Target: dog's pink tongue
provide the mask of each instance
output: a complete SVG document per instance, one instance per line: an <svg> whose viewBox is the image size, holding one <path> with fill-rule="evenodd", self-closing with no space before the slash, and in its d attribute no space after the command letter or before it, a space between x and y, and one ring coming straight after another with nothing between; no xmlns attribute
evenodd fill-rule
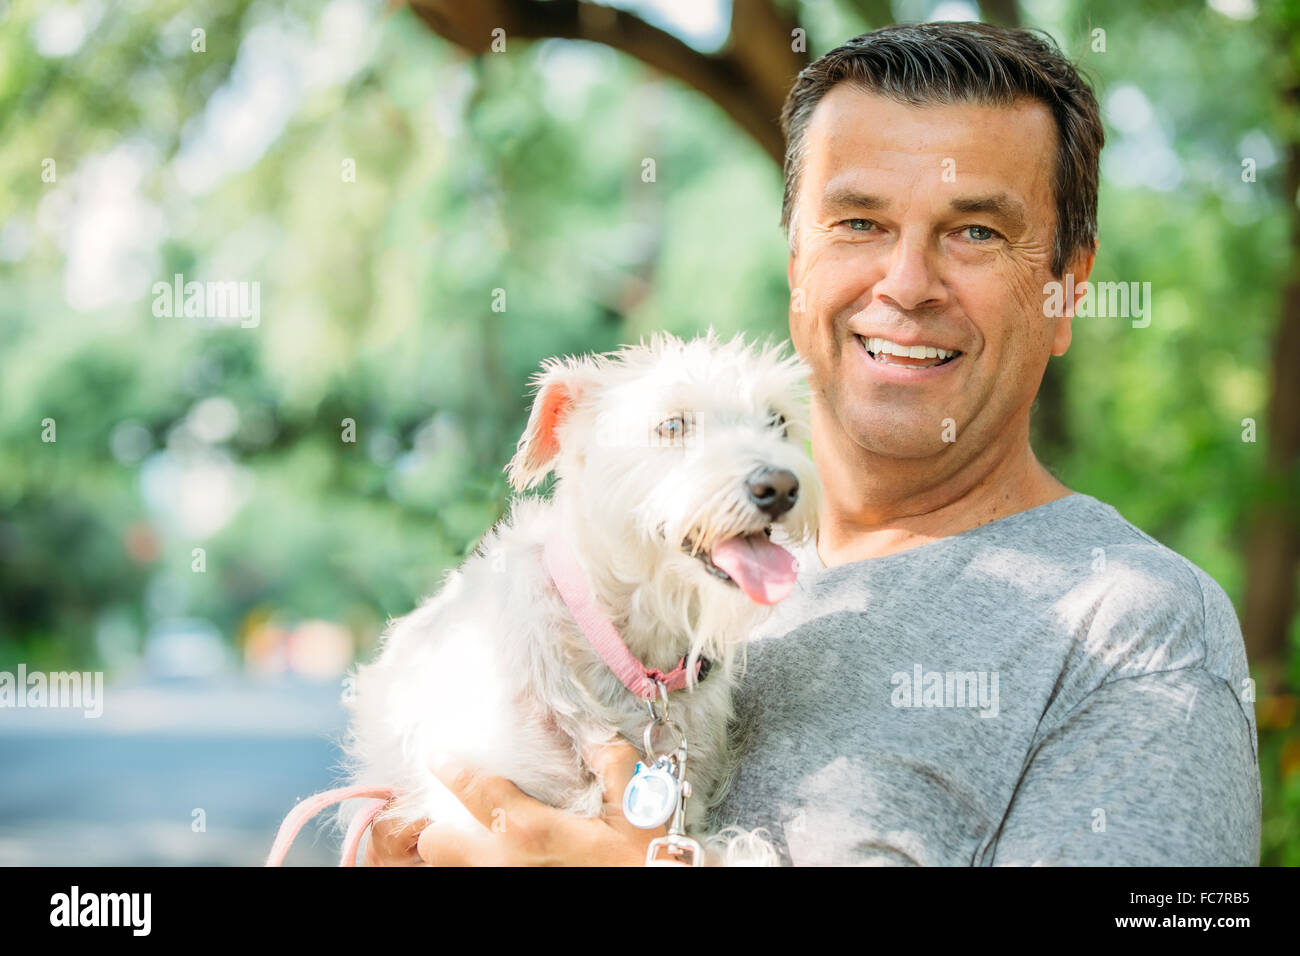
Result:
<svg viewBox="0 0 1300 956"><path fill-rule="evenodd" d="M710 552L713 563L728 574L749 598L757 603L768 605L776 604L790 594L794 587L796 578L794 557L787 550L771 542L763 532L724 540Z"/></svg>

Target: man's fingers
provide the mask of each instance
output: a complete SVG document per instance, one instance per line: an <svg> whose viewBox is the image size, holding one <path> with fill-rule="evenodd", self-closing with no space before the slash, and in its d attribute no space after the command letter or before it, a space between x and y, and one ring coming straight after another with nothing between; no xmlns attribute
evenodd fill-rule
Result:
<svg viewBox="0 0 1300 956"><path fill-rule="evenodd" d="M479 823L490 830L500 829L506 816L525 817L534 805L544 806L523 792L512 782L505 778L485 775L458 762L448 760L430 767L438 778Z"/></svg>
<svg viewBox="0 0 1300 956"><path fill-rule="evenodd" d="M444 867L473 866L495 866L507 864L492 835L486 832L472 832L462 827L448 824L433 824L423 830L418 839L418 853L420 860L431 866Z"/></svg>
<svg viewBox="0 0 1300 956"><path fill-rule="evenodd" d="M636 764L642 759L636 748L622 738L618 738L608 743L588 748L584 752L587 762L599 776L603 784L604 817L607 823L616 830L635 839L642 852L652 839L667 834L667 824L648 830L636 827L627 821L623 813L623 797L628 783L634 775Z"/></svg>
<svg viewBox="0 0 1300 956"><path fill-rule="evenodd" d="M477 829L469 820L429 824L418 837L417 853L425 863L435 866L486 865L546 865L579 861L586 865L639 865L649 841L667 831L664 826L649 830L633 828L622 815L622 794L640 758L636 748L620 738L585 749L584 756L602 782L604 808L600 818L575 817L535 800L505 778L489 776L450 760L429 767L483 829Z"/></svg>
<svg viewBox="0 0 1300 956"><path fill-rule="evenodd" d="M429 825L429 821L425 819L405 824L398 818L380 816L371 826L369 847L366 854L367 863L371 865L390 866L415 865L419 863L417 852L417 842L422 830Z"/></svg>
<svg viewBox="0 0 1300 956"><path fill-rule="evenodd" d="M634 774L635 766L640 759L639 752L629 743L619 738L608 743L587 748L584 752L588 765L595 771L602 781L604 789L604 803L608 806L612 805L621 809L624 790Z"/></svg>

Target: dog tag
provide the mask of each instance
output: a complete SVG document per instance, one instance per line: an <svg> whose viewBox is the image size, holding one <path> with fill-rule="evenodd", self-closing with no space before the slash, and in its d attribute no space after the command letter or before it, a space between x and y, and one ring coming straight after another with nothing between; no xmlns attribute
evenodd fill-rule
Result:
<svg viewBox="0 0 1300 956"><path fill-rule="evenodd" d="M650 767L638 762L633 776L626 787L623 800L623 813L628 822L639 828L652 829L663 825L674 815L679 803L680 785L671 769L669 761L665 758Z"/></svg>

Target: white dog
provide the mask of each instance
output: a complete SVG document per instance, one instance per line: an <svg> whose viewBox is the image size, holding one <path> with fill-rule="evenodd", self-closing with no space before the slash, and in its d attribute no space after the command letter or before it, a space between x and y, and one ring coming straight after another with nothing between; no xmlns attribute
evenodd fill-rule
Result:
<svg viewBox="0 0 1300 956"><path fill-rule="evenodd" d="M438 592L387 630L379 657L357 672L346 748L352 784L398 792L383 813L406 822L426 818L480 827L429 769L446 756L510 781L541 801L582 816L600 815L604 786L583 760L584 749L621 736L640 745L649 716L646 699L658 689L642 675L677 675L669 713L689 742L685 828L698 834L709 809L721 799L729 774L727 727L743 643L764 614L793 588L795 571L792 555L769 538L804 541L814 532L818 482L804 450L808 433L803 367L780 348L749 348L739 337L723 344L712 334L687 342L667 335L603 356L548 361L536 379L537 393L528 425L507 471L520 492L556 473L552 497L521 496L463 566L448 575ZM556 585L564 576L609 624L629 653L615 661L633 668L619 677L582 627Z"/></svg>

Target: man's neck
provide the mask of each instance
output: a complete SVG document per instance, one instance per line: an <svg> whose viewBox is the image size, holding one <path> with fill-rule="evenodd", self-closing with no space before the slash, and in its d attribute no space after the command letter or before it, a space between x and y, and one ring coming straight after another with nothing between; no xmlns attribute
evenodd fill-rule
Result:
<svg viewBox="0 0 1300 956"><path fill-rule="evenodd" d="M828 411L813 409L813 452L824 491L817 545L820 558L827 567L892 554L954 535L1069 495L1071 491L1052 476L1034 457L1028 438L1028 409L974 458L955 466L957 448L949 448L939 455L922 459L889 458L870 452L851 440Z"/></svg>

